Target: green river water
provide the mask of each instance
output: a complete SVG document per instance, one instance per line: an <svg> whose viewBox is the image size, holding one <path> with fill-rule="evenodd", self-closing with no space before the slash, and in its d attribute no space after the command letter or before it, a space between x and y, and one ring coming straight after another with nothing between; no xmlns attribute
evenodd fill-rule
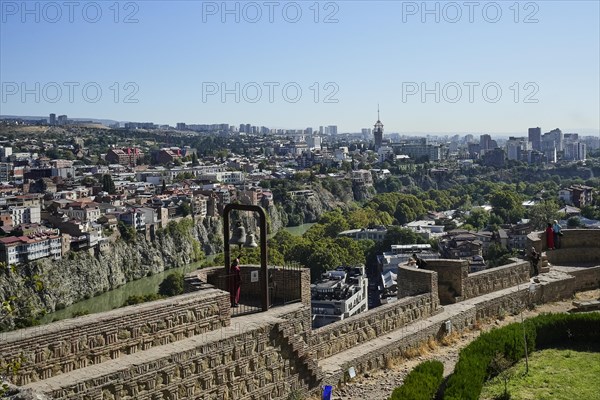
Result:
<svg viewBox="0 0 600 400"><path fill-rule="evenodd" d="M200 268L202 262L194 263L178 268L170 269L152 276L142 278L138 280L129 282L120 287L89 299L80 301L69 306L64 309L46 315L39 321L43 324L58 320L69 318L75 313L87 312L92 313L104 312L122 306L126 299L132 295L145 295L153 293L157 293L159 284L163 281L168 274L178 271L184 274L188 273ZM301 235L309 229L314 224L310 223L294 227L284 228L293 235ZM207 256L207 261L215 257L215 255Z"/></svg>

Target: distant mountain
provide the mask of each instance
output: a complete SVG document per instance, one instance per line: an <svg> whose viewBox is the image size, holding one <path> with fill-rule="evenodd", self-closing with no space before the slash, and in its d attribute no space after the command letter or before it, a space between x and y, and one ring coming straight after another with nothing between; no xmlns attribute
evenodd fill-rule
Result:
<svg viewBox="0 0 600 400"><path fill-rule="evenodd" d="M88 118L73 118L69 117L70 120L79 121L91 121L95 123L99 123L108 126L120 122L113 120L108 119ZM26 116L4 115L0 115L0 119L12 119L35 120L39 120L44 119L46 120L50 117L46 116Z"/></svg>

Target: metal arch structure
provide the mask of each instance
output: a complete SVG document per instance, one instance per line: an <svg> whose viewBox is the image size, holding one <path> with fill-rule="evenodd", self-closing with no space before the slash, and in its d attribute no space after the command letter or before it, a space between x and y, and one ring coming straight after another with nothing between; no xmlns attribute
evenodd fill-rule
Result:
<svg viewBox="0 0 600 400"><path fill-rule="evenodd" d="M267 223L265 211L259 206L239 204L232 204L230 203L225 206L223 214L224 222L224 247L225 267L226 273L229 273L229 267L231 264L231 258L229 246L230 236L230 220L229 215L232 210L247 211L259 213L260 233L261 272L260 280L261 302L262 311L268 311L269 307L268 267L267 260Z"/></svg>

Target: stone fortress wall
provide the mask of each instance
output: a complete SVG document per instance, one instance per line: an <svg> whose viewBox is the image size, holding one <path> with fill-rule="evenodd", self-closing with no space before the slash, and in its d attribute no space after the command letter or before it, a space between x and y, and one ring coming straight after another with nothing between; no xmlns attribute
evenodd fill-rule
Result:
<svg viewBox="0 0 600 400"><path fill-rule="evenodd" d="M296 293L300 294L300 302L270 309L266 312L231 318L228 294L218 289L208 289L168 299L0 335L0 353L5 362L22 355L26 357L15 383L56 398L73 399L285 399L294 389L300 393L318 393L322 384L334 384L344 380L350 366L358 373L385 366L387 361L427 341L473 325L479 319L517 312L532 304L568 298L577 291L597 287L600 283L600 264L593 261L599 252L600 231L565 230L562 249L547 252L545 258L551 261L551 274L541 275L541 283L529 283L529 263L523 261L472 274L466 273L464 262L453 260L430 260L427 270L401 266L398 271L399 297L397 301L318 329L312 330L308 297L310 293L308 271L298 272ZM541 248L542 238L539 233L530 236L530 245ZM574 266L558 267L555 260ZM583 257L587 266L576 266Z"/></svg>

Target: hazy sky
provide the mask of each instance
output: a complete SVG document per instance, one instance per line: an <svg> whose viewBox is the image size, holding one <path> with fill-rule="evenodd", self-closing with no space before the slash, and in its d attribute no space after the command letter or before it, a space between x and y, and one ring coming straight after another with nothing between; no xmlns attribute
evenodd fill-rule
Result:
<svg viewBox="0 0 600 400"><path fill-rule="evenodd" d="M528 127L599 130L600 126L600 1L548 1L526 2L501 1L415 2L389 1L286 2L120 1L30 2L0 0L0 48L1 114L46 115L51 112L77 117L90 117L161 123L243 123L295 129L337 124L341 133L373 126L379 102L386 132L527 132Z"/></svg>

